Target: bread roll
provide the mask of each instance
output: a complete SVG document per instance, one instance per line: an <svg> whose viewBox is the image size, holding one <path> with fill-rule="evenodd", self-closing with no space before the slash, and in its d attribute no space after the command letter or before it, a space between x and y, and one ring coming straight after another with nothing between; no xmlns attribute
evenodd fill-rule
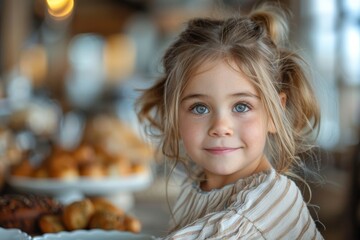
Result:
<svg viewBox="0 0 360 240"><path fill-rule="evenodd" d="M130 231L135 233L139 233L141 230L141 224L139 220L131 216L127 215L126 215L124 219L124 223L126 231Z"/></svg>
<svg viewBox="0 0 360 240"><path fill-rule="evenodd" d="M71 231L73 230L82 229L86 228L89 222L91 217L94 213L95 209L92 203L89 199L88 200L87 198L80 201L77 201L70 204L65 207L63 212L62 219L66 229Z"/></svg>
<svg viewBox="0 0 360 240"><path fill-rule="evenodd" d="M95 210L95 212L113 212L119 215L123 215L125 214L123 210L119 208L105 198L98 197L96 198L92 198L90 199L94 206Z"/></svg>
<svg viewBox="0 0 360 240"><path fill-rule="evenodd" d="M89 145L84 144L82 145L81 145L77 148L75 150L72 154L73 158L80 167L82 164L86 164L94 162L95 158L95 152L93 148Z"/></svg>
<svg viewBox="0 0 360 240"><path fill-rule="evenodd" d="M51 214L47 214L42 216L41 217L39 220L39 226L42 233L56 233L61 231L65 231L65 227L63 223L60 215Z"/></svg>
<svg viewBox="0 0 360 240"><path fill-rule="evenodd" d="M101 163L97 162L90 162L92 163L82 164L79 168L79 172L80 176L86 177L97 178L102 178L106 176L106 173Z"/></svg>
<svg viewBox="0 0 360 240"><path fill-rule="evenodd" d="M22 161L12 169L11 174L14 176L25 177L29 177L33 174L34 168L28 159L25 159Z"/></svg>
<svg viewBox="0 0 360 240"><path fill-rule="evenodd" d="M62 154L60 155L54 156L54 157L50 159L48 165L49 175L51 178L55 178L63 180L74 180L78 179L79 175L79 171L71 156L66 154Z"/></svg>
<svg viewBox="0 0 360 240"><path fill-rule="evenodd" d="M124 221L125 217L124 215L120 215L115 212L100 211L96 212L95 212L90 221L89 226L90 229L96 229L113 230L117 230L124 231L125 229Z"/></svg>

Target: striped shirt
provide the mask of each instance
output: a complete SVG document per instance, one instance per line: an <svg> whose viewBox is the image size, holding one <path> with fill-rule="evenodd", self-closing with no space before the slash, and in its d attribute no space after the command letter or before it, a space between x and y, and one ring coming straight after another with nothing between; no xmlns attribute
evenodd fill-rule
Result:
<svg viewBox="0 0 360 240"><path fill-rule="evenodd" d="M200 189L199 184L189 181L185 182L174 208L174 215L177 225L174 231L163 239L247 239L287 239L291 240L300 239L323 239L314 222L303 199L301 192L293 181L271 169L271 170L255 174L247 178L238 180L236 183L228 185L220 189L216 189L209 192L205 192Z"/></svg>

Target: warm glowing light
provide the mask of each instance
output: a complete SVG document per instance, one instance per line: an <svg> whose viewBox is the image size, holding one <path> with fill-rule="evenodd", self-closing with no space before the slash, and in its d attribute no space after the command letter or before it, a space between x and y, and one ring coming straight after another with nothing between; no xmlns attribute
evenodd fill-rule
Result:
<svg viewBox="0 0 360 240"><path fill-rule="evenodd" d="M74 0L46 0L49 14L56 19L64 19L70 16L73 11L74 7Z"/></svg>
<svg viewBox="0 0 360 240"><path fill-rule="evenodd" d="M48 7L53 10L55 11L63 9L68 4L68 0L47 0Z"/></svg>

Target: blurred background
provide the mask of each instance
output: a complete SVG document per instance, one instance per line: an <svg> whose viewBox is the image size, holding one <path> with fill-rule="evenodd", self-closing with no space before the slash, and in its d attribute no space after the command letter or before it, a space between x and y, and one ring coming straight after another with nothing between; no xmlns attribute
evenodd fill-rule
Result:
<svg viewBox="0 0 360 240"><path fill-rule="evenodd" d="M134 102L138 94L137 90L151 85L161 72L160 59L164 51L189 18L203 16L215 17L237 12L247 12L256 5L266 1L238 0L100 0L0 0L0 170L2 177L1 190L7 192L9 187L4 176L6 172L25 158L34 166L47 157L55 145L65 149L73 150L83 143L87 131L102 130L105 124L108 132L97 134L109 136L119 129L112 119L117 119L146 143L134 112ZM312 203L319 206L317 215L326 228L319 227L326 239L360 239L359 176L360 142L360 0L276 0L276 2L291 11L290 39L293 45L310 64L322 112L321 127L318 140L321 156L321 174L324 178L323 184L313 184ZM134 190L132 211L144 222L144 233L160 235L166 230L169 215L167 200L171 201L176 197L177 189L169 187L166 201L165 182L161 166L156 166L151 184L145 184L143 188ZM87 123L101 117L102 121L88 130ZM140 161L152 161L145 158Z"/></svg>

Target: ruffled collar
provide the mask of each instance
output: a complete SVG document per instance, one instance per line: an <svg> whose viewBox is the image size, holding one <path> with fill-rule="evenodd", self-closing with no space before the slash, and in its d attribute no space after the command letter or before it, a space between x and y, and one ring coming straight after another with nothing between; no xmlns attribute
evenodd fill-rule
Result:
<svg viewBox="0 0 360 240"><path fill-rule="evenodd" d="M247 201L254 198L257 193L256 189L263 184L265 185L275 179L277 175L276 171L272 168L269 170L257 173L243 179L240 179L219 189L214 189L210 191L203 191L200 187L200 180L192 180L188 179L185 184L180 198L175 207L175 214L174 214L177 225L175 229L180 228L210 213L222 211L226 209L239 209Z"/></svg>
<svg viewBox="0 0 360 240"><path fill-rule="evenodd" d="M221 188L217 189L213 189L210 191L205 191L200 188L201 180L199 179L203 179L203 173L198 174L199 178L198 178L192 182L192 185L193 191L197 192L197 193L206 195L209 194L216 194L223 191L223 192L227 192L232 190L233 188L240 189L248 188L250 186L254 186L258 185L262 182L263 182L266 177L271 174L276 174L276 173L275 169L271 168L271 169L259 172L245 178L238 179L236 182L228 184Z"/></svg>

